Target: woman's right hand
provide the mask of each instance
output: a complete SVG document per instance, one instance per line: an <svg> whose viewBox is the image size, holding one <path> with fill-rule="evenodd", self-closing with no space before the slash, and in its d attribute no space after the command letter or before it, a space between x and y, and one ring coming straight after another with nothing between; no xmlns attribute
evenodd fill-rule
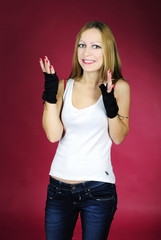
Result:
<svg viewBox="0 0 161 240"><path fill-rule="evenodd" d="M45 91L43 93L42 99L47 102L50 103L54 103L54 105L57 101L56 97L58 89L59 80L53 67L50 63L50 62L46 55L44 59L44 64L41 58L39 60L41 68L45 77L45 86L44 84Z"/></svg>
<svg viewBox="0 0 161 240"><path fill-rule="evenodd" d="M55 70L53 66L49 64L51 63L50 62L47 56L45 56L44 59L44 64L43 61L41 58L39 58L40 66L43 72L45 72L49 74L54 74L55 72Z"/></svg>
<svg viewBox="0 0 161 240"><path fill-rule="evenodd" d="M40 58L39 60L41 68L45 78L44 90L42 98L44 101L44 108L42 122L44 130L49 141L53 143L58 141L61 139L63 132L63 125L60 119L60 115L62 103L62 101L60 97L60 92L57 97L57 95L59 84L59 80L53 67L50 63L49 59L45 56L44 60ZM57 98L58 96L58 100L57 102Z"/></svg>

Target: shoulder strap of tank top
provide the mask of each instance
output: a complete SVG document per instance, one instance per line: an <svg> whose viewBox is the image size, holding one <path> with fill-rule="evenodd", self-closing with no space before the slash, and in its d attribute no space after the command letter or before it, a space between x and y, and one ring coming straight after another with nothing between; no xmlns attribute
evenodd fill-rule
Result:
<svg viewBox="0 0 161 240"><path fill-rule="evenodd" d="M113 89L115 89L115 83L113 86Z"/></svg>

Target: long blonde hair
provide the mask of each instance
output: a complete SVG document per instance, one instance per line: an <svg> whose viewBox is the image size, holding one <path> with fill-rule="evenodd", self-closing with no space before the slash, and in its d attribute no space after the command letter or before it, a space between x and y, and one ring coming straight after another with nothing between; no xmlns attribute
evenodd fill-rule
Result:
<svg viewBox="0 0 161 240"><path fill-rule="evenodd" d="M72 70L70 74L69 78L78 78L82 76L83 74L83 70L78 61L78 46L82 33L89 29L95 28L100 32L102 39L102 45L103 57L104 63L101 70L101 76L103 81L106 82L107 80L107 72L110 68L111 70L112 76L114 80L113 79L113 83L116 83L118 79L124 79L121 72L121 63L117 48L115 39L113 34L109 26L104 23L97 21L92 21L83 26L77 36L75 46L73 58Z"/></svg>

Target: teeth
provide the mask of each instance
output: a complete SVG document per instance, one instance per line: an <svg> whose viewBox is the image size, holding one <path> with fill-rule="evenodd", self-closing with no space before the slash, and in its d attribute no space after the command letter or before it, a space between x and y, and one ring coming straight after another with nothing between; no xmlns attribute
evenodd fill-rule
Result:
<svg viewBox="0 0 161 240"><path fill-rule="evenodd" d="M93 61L90 60L84 60L85 63L91 63L95 61L91 60Z"/></svg>

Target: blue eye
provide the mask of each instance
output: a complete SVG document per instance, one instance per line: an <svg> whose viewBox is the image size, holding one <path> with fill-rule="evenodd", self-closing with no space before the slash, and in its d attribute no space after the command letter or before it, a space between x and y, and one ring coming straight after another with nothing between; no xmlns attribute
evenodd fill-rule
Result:
<svg viewBox="0 0 161 240"><path fill-rule="evenodd" d="M78 44L78 47L82 48L85 47L85 44Z"/></svg>
<svg viewBox="0 0 161 240"><path fill-rule="evenodd" d="M92 47L96 49L101 48L99 45L92 45Z"/></svg>

